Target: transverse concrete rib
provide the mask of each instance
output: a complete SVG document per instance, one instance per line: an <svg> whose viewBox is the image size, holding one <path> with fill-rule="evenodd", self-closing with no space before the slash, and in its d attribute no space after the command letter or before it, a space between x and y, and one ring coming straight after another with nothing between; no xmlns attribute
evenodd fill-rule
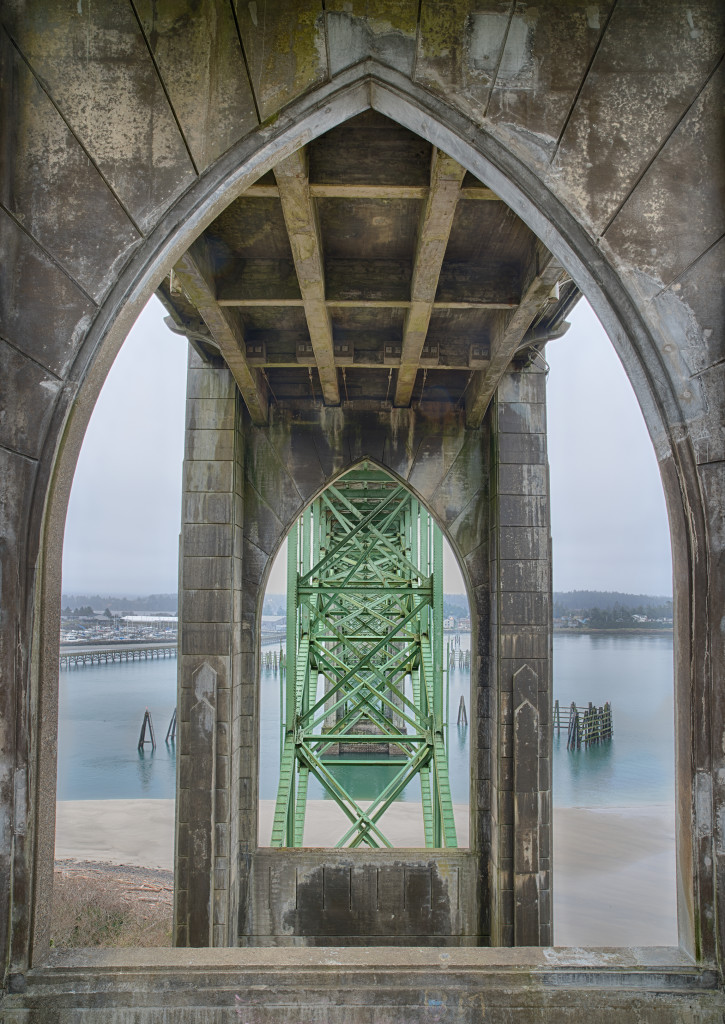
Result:
<svg viewBox="0 0 725 1024"><path fill-rule="evenodd" d="M409 406L427 333L441 270L465 171L462 166L439 150L433 149L430 189L425 205L419 228L411 285L411 303L405 318L400 368L398 374L395 396L395 406Z"/></svg>
<svg viewBox="0 0 725 1024"><path fill-rule="evenodd" d="M274 168L284 217L303 301L308 328L318 370L325 404L338 406L340 399L334 355L331 320L325 301L324 268L319 228L310 192L306 154L305 150L298 150L291 156L282 161Z"/></svg>
<svg viewBox="0 0 725 1024"><path fill-rule="evenodd" d="M501 378L523 340L526 333L539 312L548 304L552 290L563 275L563 268L550 253L539 263L538 272L527 288L518 307L506 321L502 319L500 329L491 337L491 359L488 368L476 372L466 393L466 425L471 428L476 428L480 425Z"/></svg>
<svg viewBox="0 0 725 1024"><path fill-rule="evenodd" d="M266 392L258 371L249 366L246 357L246 345L241 324L235 311L224 309L217 302L213 285L213 274L204 238L199 238L184 254L174 268L174 274L190 301L198 310L233 375L253 422L257 425L263 425L267 423L268 403Z"/></svg>
<svg viewBox="0 0 725 1024"><path fill-rule="evenodd" d="M309 183L310 195L314 198L371 199L426 199L429 192L429 186L331 183ZM461 189L461 198L486 201L501 201L495 192L485 186L472 186ZM246 198L262 198L279 197L279 188L275 185L254 183L243 193Z"/></svg>

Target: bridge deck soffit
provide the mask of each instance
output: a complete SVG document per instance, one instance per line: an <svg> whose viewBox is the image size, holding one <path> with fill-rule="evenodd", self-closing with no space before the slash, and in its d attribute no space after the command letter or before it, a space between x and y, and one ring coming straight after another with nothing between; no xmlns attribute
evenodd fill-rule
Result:
<svg viewBox="0 0 725 1024"><path fill-rule="evenodd" d="M255 423L266 423L268 400L307 399L331 405L359 400L377 400L403 406L429 401L465 408L468 426L479 426L505 368L566 329L564 318L580 294L559 264L525 224L498 197L451 158L405 128L370 110L321 136L282 162L231 203L185 254L158 291L170 314L168 325L186 335L203 355L224 357Z"/></svg>

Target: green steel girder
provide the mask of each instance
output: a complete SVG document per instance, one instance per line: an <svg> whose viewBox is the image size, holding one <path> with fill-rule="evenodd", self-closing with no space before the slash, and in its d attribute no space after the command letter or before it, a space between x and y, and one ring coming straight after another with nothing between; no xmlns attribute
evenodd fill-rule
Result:
<svg viewBox="0 0 725 1024"><path fill-rule="evenodd" d="M287 640L280 779L272 833L272 846L302 846L309 779L312 774L340 807L350 823L336 845L380 847L391 845L378 822L416 775L420 781L426 847L457 846L448 774L444 707L442 534L416 498L384 471L366 462L347 472L317 498L295 524L288 539ZM348 793L334 772L339 764L395 766L395 774L365 809ZM366 744L373 749L366 760L356 753Z"/></svg>

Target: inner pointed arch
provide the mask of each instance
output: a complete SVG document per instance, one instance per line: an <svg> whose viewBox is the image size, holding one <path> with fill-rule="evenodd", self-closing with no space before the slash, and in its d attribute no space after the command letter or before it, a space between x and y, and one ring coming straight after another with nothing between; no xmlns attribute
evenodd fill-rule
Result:
<svg viewBox="0 0 725 1024"><path fill-rule="evenodd" d="M294 522L287 537L286 647L261 656L262 681L269 685L270 670L280 674L280 770L271 835L271 846L321 845L321 834L330 845L378 849L393 846L458 847L460 837L467 846L468 825L461 804L456 822L449 776L449 722L452 713L447 675L453 666L456 705L460 696L464 707L471 694L457 694L465 679L455 669L471 668L470 648L444 638L443 531L407 484L371 458L361 458L334 477ZM458 775L467 777L467 715L460 717L454 761ZM339 824L334 840L329 832L330 810L337 808ZM262 730L272 692L262 687ZM309 786L328 803L308 804Z"/></svg>

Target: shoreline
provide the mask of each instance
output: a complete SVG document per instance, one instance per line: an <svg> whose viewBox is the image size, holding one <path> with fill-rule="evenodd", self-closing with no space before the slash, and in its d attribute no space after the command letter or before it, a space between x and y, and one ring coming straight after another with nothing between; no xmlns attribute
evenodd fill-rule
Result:
<svg viewBox="0 0 725 1024"><path fill-rule="evenodd" d="M553 900L556 944L589 946L616 945L677 945L674 805L660 804L589 807L554 807L553 860ZM60 801L57 805L56 853L57 868L69 861L173 870L174 800L148 800ZM330 845L339 837L339 822L326 801L310 801L305 838L308 844ZM422 846L422 819L418 838L412 827L422 815L418 805L397 803L391 821L380 821L392 841ZM274 801L260 801L260 830L271 829ZM460 845L464 847L464 827L468 807L456 805ZM314 834L307 834L311 823Z"/></svg>
<svg viewBox="0 0 725 1024"><path fill-rule="evenodd" d="M582 634L605 635L624 635L628 636L639 635L660 635L673 636L673 627L667 627L660 628L652 627L593 628L584 627L553 627L552 632L557 635L578 635Z"/></svg>

